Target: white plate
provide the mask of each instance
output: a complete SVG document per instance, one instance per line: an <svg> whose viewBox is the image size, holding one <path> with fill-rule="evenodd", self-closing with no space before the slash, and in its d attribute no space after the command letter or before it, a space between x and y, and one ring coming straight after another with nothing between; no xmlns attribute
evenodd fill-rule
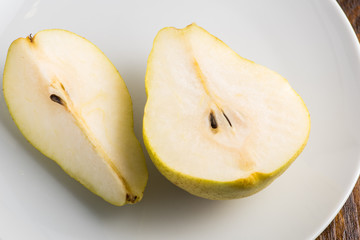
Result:
<svg viewBox="0 0 360 240"><path fill-rule="evenodd" d="M147 157L150 176L144 199L141 203L131 206L117 207L110 205L88 191L68 176L53 162L43 156L24 139L12 121L1 96L0 105L0 240L27 239L97 239L314 239L333 219L349 195L359 175L360 113L360 58L358 42L345 16L335 1L288 0L258 1L196 1L192 0L172 1L159 0L149 1L45 1L28 1L0 1L0 42L1 70L4 64L7 48L14 39L48 28L60 28L67 29L85 37L102 49L118 69L126 82L134 103L135 131L140 140L143 110L146 99L144 87L144 79L147 58L157 31L166 26L182 27L195 22L221 39L242 56L264 65L282 74L303 98L311 112L312 128L309 142L303 153L285 173L265 190L249 198L227 201L213 201L197 198L175 187L160 175Z"/></svg>

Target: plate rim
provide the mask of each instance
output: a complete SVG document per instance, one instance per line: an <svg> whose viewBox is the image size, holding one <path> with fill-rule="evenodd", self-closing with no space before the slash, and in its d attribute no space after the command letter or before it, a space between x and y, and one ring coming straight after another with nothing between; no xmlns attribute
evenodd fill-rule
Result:
<svg viewBox="0 0 360 240"><path fill-rule="evenodd" d="M326 13L327 17L328 16L334 17L334 20L337 21L344 31L344 37L348 38L348 41L352 44L347 47L354 51L353 55L360 63L360 46L359 41L352 26L344 12L341 7L336 0L328 0L330 1L321 2L320 6L328 4L332 11L332 14ZM322 219L327 220L322 222L312 232L308 232L306 236L310 236L314 239L318 237L325 230L338 214L340 210L344 207L344 205L349 198L359 178L360 174L360 158L357 158L357 162L356 169L352 173L353 177L349 179L349 184L347 184L344 192L347 192L343 196L341 200L337 204L333 206L332 210ZM146 149L145 152L146 155Z"/></svg>
<svg viewBox="0 0 360 240"><path fill-rule="evenodd" d="M360 158L358 158L358 165L356 171L353 172L354 176L352 180L352 183L347 186L346 194L345 194L343 199L339 202L337 207L333 209L333 211L329 214L329 218L325 221L323 223L318 229L319 230L313 233L312 239L315 239L320 236L336 217L344 206L351 194L360 176ZM355 32L352 26L345 13L339 4L336 0L327 1L336 13L336 16L344 28L348 35L351 41L353 46L350 48L353 48L356 56L360 63L360 41L357 37Z"/></svg>

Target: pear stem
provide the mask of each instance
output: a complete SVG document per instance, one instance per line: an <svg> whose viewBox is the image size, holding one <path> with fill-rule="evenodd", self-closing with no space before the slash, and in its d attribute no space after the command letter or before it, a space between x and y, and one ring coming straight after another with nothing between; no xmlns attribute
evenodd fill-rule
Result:
<svg viewBox="0 0 360 240"><path fill-rule="evenodd" d="M33 37L31 32L28 37L28 39L31 41L29 42L33 42Z"/></svg>

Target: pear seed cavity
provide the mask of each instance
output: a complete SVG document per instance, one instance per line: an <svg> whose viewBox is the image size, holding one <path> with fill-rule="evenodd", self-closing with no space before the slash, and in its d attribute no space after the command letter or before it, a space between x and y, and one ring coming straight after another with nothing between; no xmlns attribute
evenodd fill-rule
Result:
<svg viewBox="0 0 360 240"><path fill-rule="evenodd" d="M211 111L209 117L210 124L213 129L217 129L218 125L217 126L217 122L214 115L213 111Z"/></svg>
<svg viewBox="0 0 360 240"><path fill-rule="evenodd" d="M64 103L62 99L58 96L54 94L51 94L50 97L51 100L61 105L64 105Z"/></svg>

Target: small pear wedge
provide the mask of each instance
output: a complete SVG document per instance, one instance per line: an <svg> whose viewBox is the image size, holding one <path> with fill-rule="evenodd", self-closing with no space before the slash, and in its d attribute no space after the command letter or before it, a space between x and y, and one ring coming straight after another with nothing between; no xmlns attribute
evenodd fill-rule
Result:
<svg viewBox="0 0 360 240"><path fill-rule="evenodd" d="M182 29L170 27L162 29L156 36L148 61L145 83L148 97L143 120L143 134L146 147L152 160L161 173L174 184L194 195L210 199L231 199L249 196L268 186L275 178L282 174L303 150L308 140L310 129L310 115L302 99L291 87L288 81L274 71L239 56L220 40L194 23Z"/></svg>
<svg viewBox="0 0 360 240"><path fill-rule="evenodd" d="M148 176L146 165L142 149L133 131L132 102L126 86L118 72L110 61L97 47L87 40L71 32L57 29L39 31L35 36L17 39L10 45L5 66L3 80L3 88L5 99L12 117L18 127L27 140L42 153L55 161L71 176L77 180L91 191L114 205L123 205L127 203L135 203L142 199Z"/></svg>

